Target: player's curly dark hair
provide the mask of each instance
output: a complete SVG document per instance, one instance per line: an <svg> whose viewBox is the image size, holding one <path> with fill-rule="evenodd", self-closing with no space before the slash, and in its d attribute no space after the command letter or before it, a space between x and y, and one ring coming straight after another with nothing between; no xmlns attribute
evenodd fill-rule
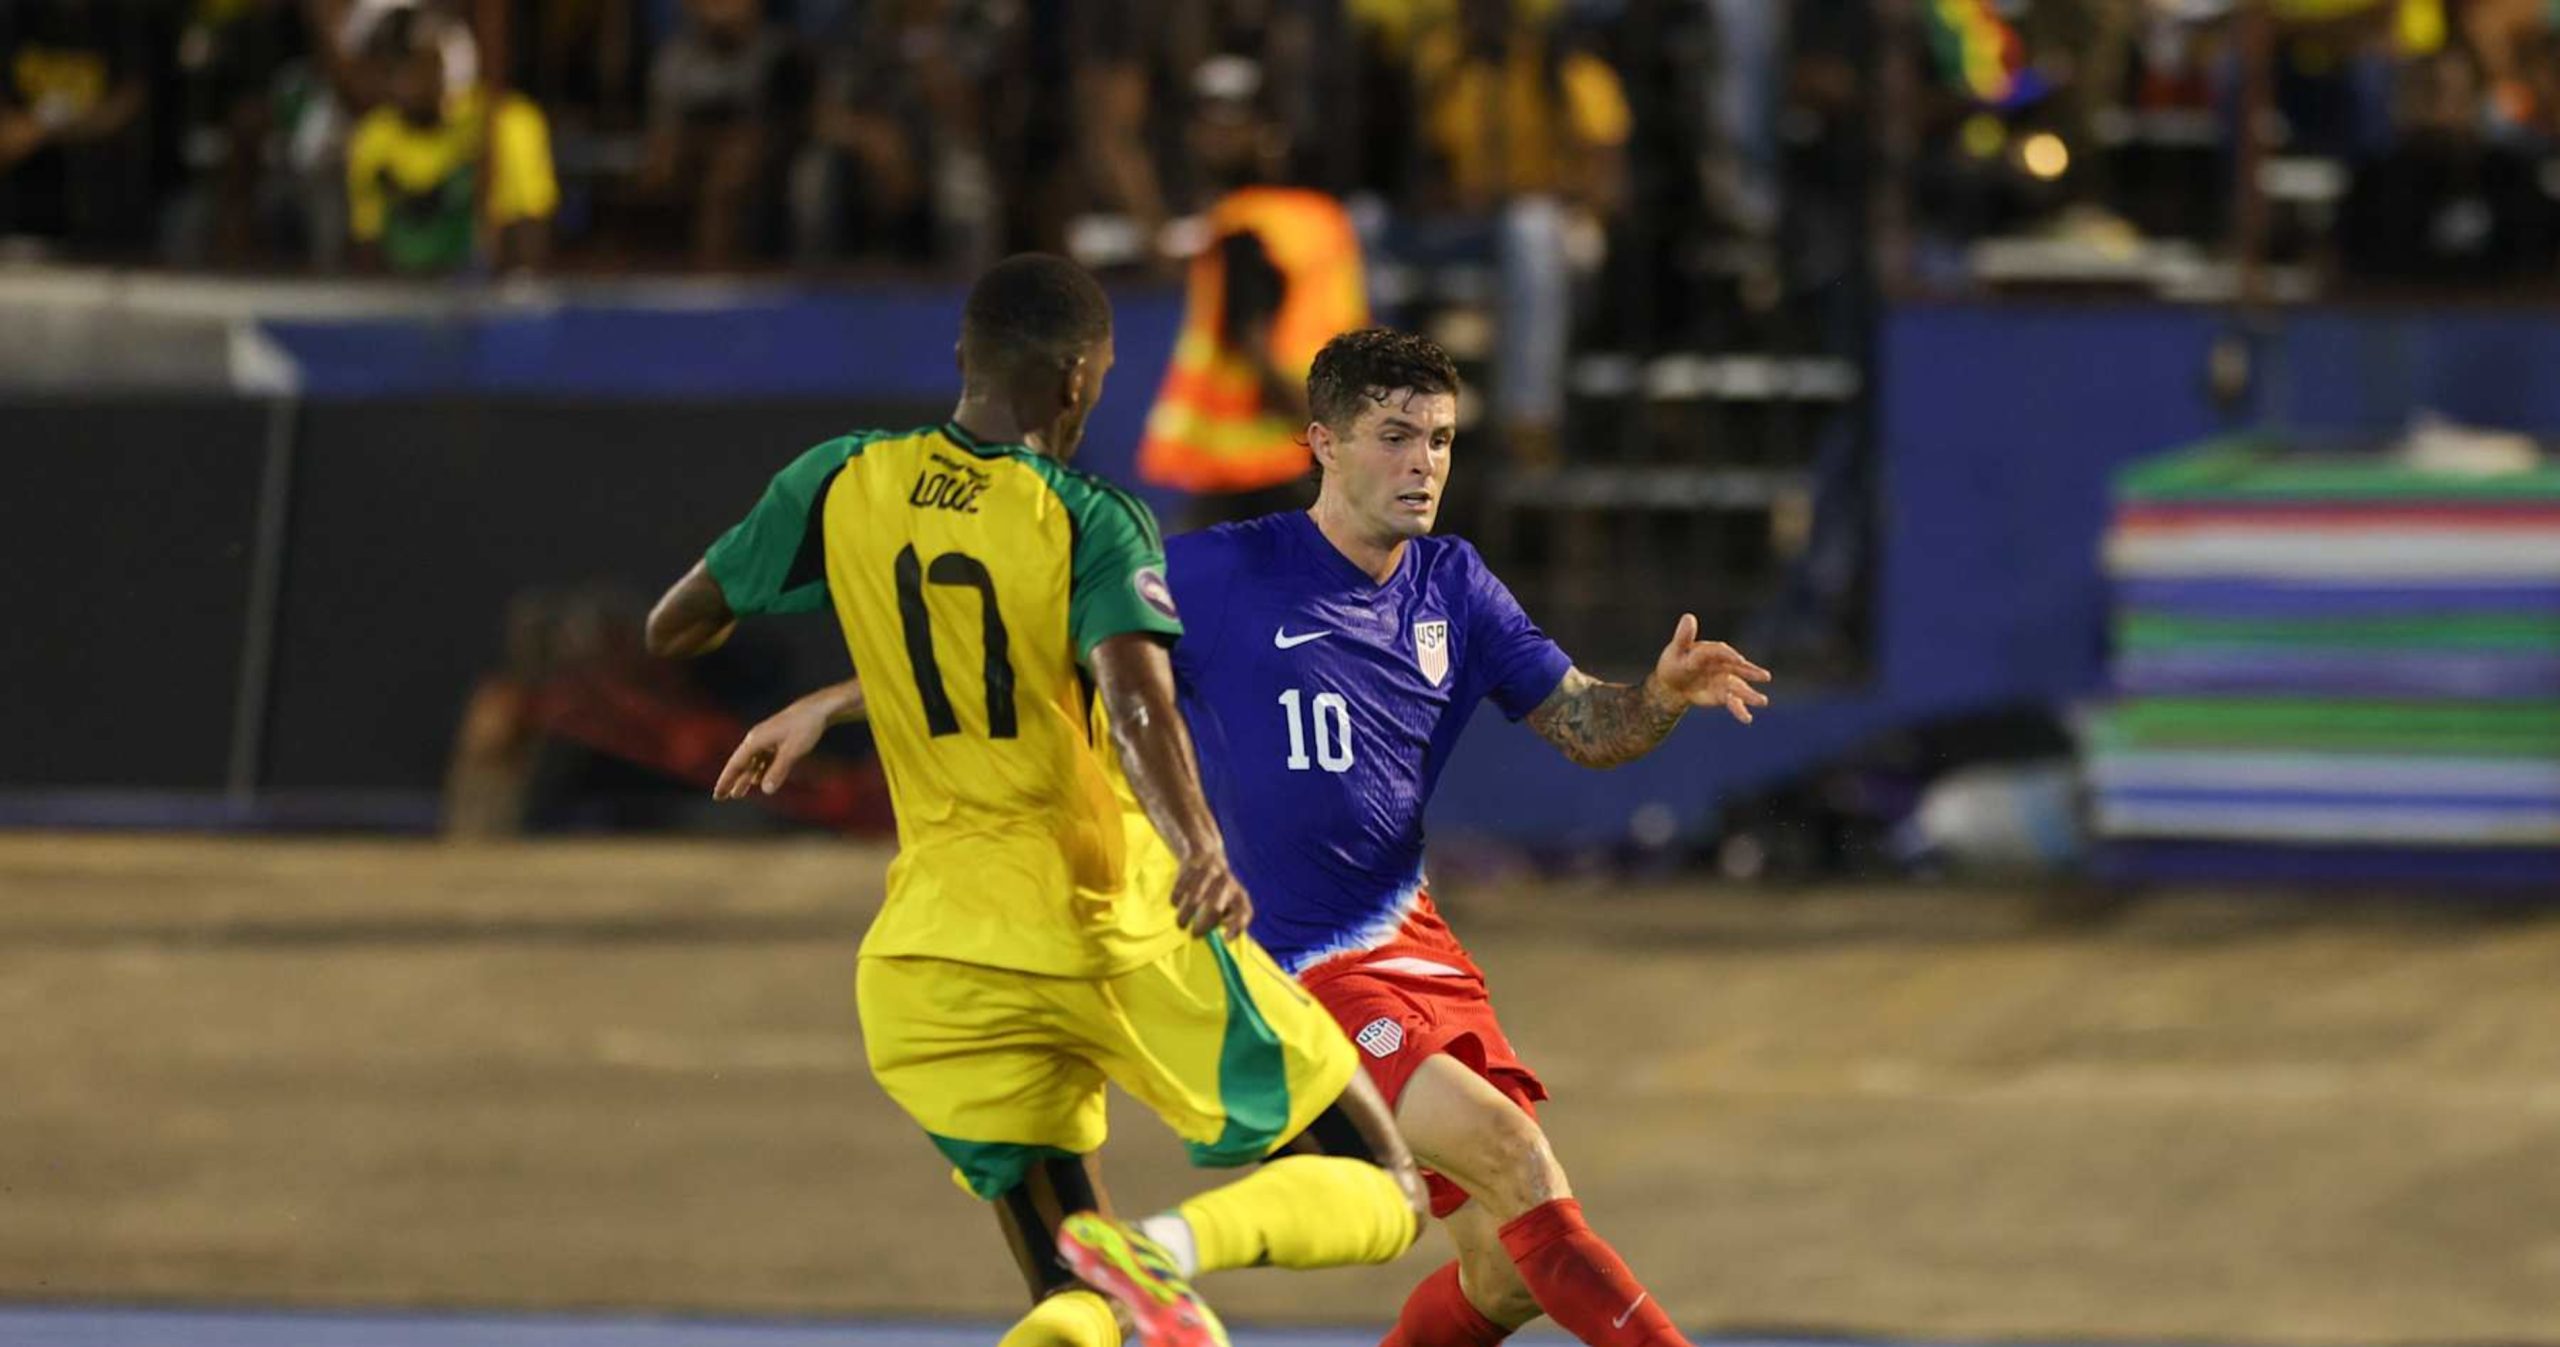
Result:
<svg viewBox="0 0 2560 1347"><path fill-rule="evenodd" d="M973 285L965 305L962 336L964 350L973 365L1000 375L1021 369L1031 360L1061 361L1111 334L1112 319L1109 301L1096 279L1076 262L1052 254L1026 253L1007 258L985 271Z"/></svg>
<svg viewBox="0 0 2560 1347"><path fill-rule="evenodd" d="M1346 332L1332 339L1316 355L1308 380L1309 409L1315 419L1339 433L1348 432L1364 405L1377 405L1398 392L1421 394L1458 393L1461 381L1453 361L1437 343L1417 334L1375 327Z"/></svg>

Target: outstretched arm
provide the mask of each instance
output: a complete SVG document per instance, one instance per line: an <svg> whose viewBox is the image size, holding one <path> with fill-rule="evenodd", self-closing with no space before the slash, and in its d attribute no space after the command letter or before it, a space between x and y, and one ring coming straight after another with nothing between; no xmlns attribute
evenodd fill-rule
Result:
<svg viewBox="0 0 2560 1347"><path fill-rule="evenodd" d="M849 679L806 695L751 728L727 761L714 787L714 799L741 800L758 788L768 795L778 792L795 766L813 750L829 726L863 718L866 706L859 679Z"/></svg>
<svg viewBox="0 0 2560 1347"><path fill-rule="evenodd" d="M1691 707L1724 706L1740 723L1751 723L1751 707L1767 705L1767 697L1751 684L1768 682L1772 675L1723 643L1697 641L1697 618L1684 614L1652 673L1638 685L1608 683L1571 668L1552 694L1527 718L1531 727L1578 765L1610 768L1643 756L1659 744Z"/></svg>
<svg viewBox="0 0 2560 1347"><path fill-rule="evenodd" d="M1668 701L1654 693L1651 678L1638 685L1608 683L1577 669L1569 670L1554 692L1527 719L1529 725L1573 762L1587 767L1610 768L1641 756L1660 743L1688 710L1686 702Z"/></svg>
<svg viewBox="0 0 2560 1347"><path fill-rule="evenodd" d="M1249 898L1228 867L1223 838L1201 788L1191 737L1177 704L1173 668L1165 640L1153 634L1134 632L1108 638L1093 649L1091 663L1124 771L1136 798L1180 862L1173 899L1181 924L1196 936L1215 929L1240 937L1252 916Z"/></svg>
<svg viewBox="0 0 2560 1347"><path fill-rule="evenodd" d="M663 658L688 658L708 653L723 644L735 627L736 618L721 588L711 577L705 561L699 560L663 595L648 615L644 637L650 654Z"/></svg>

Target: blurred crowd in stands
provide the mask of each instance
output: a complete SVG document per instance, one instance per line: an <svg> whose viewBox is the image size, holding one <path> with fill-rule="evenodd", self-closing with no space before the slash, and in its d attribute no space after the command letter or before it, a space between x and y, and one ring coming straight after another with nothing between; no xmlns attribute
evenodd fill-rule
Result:
<svg viewBox="0 0 2560 1347"><path fill-rule="evenodd" d="M2265 257L2351 283L2508 282L2548 279L2560 250L2560 181L2552 154L2560 138L2560 7L2549 0L2263 0L2263 42L2254 42L2246 16L2257 0L2087 0L2002 4L1986 0L1914 0L1938 78L1924 97L1923 137L1909 185L1921 264L1960 272L1959 243L2022 232L2082 241L2094 252L2123 254L2164 241L2230 246L2239 210L2235 131L2251 96L2250 59L2264 51L2260 121L2266 158L2254 175L2268 212Z"/></svg>
<svg viewBox="0 0 2560 1347"><path fill-rule="evenodd" d="M2230 236L2243 43L2234 0L0 0L0 245L12 253L255 271L665 270L959 273L1016 248L1065 249L1099 266L1166 271L1207 243L1198 220L1248 141L1256 177L1326 191L1348 202L1364 243L1390 257L1486 257L1510 306L1556 291L1553 274L1598 275L1616 249L1724 268L1746 292L1820 290L1853 272L1876 233L1875 192L1887 192L1917 280L1964 285L1983 238L2043 238L2116 255L2167 241L2220 249ZM2559 245L2551 151L2560 123L2560 0L2271 0L2273 155L2259 176L2275 207L2274 251L2355 277L2505 281L2547 275Z"/></svg>
<svg viewBox="0 0 2560 1347"><path fill-rule="evenodd" d="M1208 185L1187 129L1206 100L1250 106L1273 143L1274 173L1339 192L1362 187L1458 210L1482 209L1505 191L1564 192L1593 211L1609 210L1631 115L1603 45L1613 5L1573 12L1552 0L1314 3L1292 0L76 0L0 0L0 232L66 253L254 268L376 264L412 273L465 266L482 234L493 264L710 269L879 264L959 270L1014 248L1069 248L1104 263L1148 263Z"/></svg>

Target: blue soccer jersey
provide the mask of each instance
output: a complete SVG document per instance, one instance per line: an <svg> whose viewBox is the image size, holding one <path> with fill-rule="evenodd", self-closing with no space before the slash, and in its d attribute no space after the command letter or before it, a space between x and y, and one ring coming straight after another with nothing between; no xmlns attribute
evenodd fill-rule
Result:
<svg viewBox="0 0 2560 1347"><path fill-rule="evenodd" d="M1293 973L1340 954L1386 946L1413 912L1422 890L1425 805L1447 758L1479 701L1489 698L1515 722L1535 708L1561 683L1571 660L1534 625L1469 543L1427 536L1410 542L1396 572L1380 585L1335 549L1305 513L1292 512L1169 539L1167 574L1187 628L1174 653L1185 713L1197 741L1206 790L1226 838L1231 864L1256 902L1252 935Z"/></svg>

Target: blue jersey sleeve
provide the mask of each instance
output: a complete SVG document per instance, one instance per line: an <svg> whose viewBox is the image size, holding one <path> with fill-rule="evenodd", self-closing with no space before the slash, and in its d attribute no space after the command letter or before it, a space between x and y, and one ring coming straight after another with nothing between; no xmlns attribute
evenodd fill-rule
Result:
<svg viewBox="0 0 2560 1347"><path fill-rule="evenodd" d="M1166 576L1177 609L1185 615L1185 633L1174 647L1173 660L1177 676L1194 683L1224 629L1228 591L1225 578L1227 550L1210 531L1180 534L1165 540Z"/></svg>
<svg viewBox="0 0 2560 1347"><path fill-rule="evenodd" d="M1469 671L1475 687L1515 723L1538 707L1562 681L1573 664L1569 656L1534 624L1509 590L1489 569L1472 546L1461 543L1463 563L1467 570Z"/></svg>

